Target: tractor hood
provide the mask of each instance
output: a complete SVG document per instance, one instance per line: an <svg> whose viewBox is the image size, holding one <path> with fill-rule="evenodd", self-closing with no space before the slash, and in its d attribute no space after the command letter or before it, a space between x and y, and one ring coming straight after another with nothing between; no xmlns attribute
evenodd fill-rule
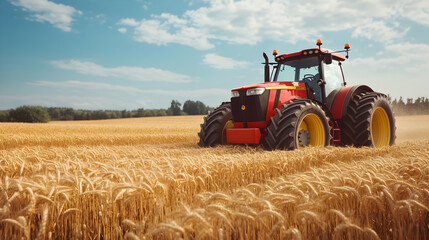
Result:
<svg viewBox="0 0 429 240"><path fill-rule="evenodd" d="M265 82L267 83L251 84L253 85L244 86L230 90L232 91L236 91L245 89L258 88L275 89L289 89L293 90L295 88L299 88L304 87L305 89L305 83L293 82Z"/></svg>

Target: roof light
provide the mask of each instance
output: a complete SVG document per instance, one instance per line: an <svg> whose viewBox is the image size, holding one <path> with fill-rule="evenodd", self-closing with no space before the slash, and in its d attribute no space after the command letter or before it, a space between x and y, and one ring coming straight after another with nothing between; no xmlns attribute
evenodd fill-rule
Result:
<svg viewBox="0 0 429 240"><path fill-rule="evenodd" d="M273 54L275 57L278 53L277 52L277 50L273 50Z"/></svg>
<svg viewBox="0 0 429 240"><path fill-rule="evenodd" d="M304 50L303 55L307 55L308 53L309 52L305 51Z"/></svg>
<svg viewBox="0 0 429 240"><path fill-rule="evenodd" d="M344 49L348 50L349 48L350 50L350 46L349 43L345 43Z"/></svg>
<svg viewBox="0 0 429 240"><path fill-rule="evenodd" d="M320 47L322 44L322 43L321 39L318 39L316 43L316 45Z"/></svg>
<svg viewBox="0 0 429 240"><path fill-rule="evenodd" d="M278 57L274 59L278 62L279 60L280 62L280 57Z"/></svg>
<svg viewBox="0 0 429 240"><path fill-rule="evenodd" d="M315 52L316 54L319 53L319 50L314 50L314 54Z"/></svg>
<svg viewBox="0 0 429 240"><path fill-rule="evenodd" d="M313 51L311 50L307 53L312 54L313 54Z"/></svg>

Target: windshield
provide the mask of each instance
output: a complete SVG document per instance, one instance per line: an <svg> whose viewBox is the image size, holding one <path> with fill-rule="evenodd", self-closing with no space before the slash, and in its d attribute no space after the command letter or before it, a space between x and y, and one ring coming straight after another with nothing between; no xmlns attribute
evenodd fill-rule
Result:
<svg viewBox="0 0 429 240"><path fill-rule="evenodd" d="M279 70L278 75L276 81L302 81L306 78L311 77L309 75L314 76L319 73L318 68L318 57L312 57L310 58L306 58L288 61L278 65Z"/></svg>
<svg viewBox="0 0 429 240"><path fill-rule="evenodd" d="M283 81L304 82L308 84L308 86L312 88L314 92L317 99L321 100L321 91L320 86L316 83L320 79L318 65L318 56L313 56L315 57L310 57L293 60L282 63L277 66L278 68L276 75L277 77L274 81Z"/></svg>

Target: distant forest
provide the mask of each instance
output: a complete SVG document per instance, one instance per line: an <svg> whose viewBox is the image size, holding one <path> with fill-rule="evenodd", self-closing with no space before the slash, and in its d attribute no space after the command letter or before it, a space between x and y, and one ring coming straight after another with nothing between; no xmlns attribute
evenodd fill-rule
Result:
<svg viewBox="0 0 429 240"><path fill-rule="evenodd" d="M405 115L420 115L429 114L429 99L426 97L419 97L415 100L412 98L407 98L405 103L402 97L399 98L399 100L395 99L394 98L393 102L389 96L389 99L392 105L393 110L396 116Z"/></svg>
<svg viewBox="0 0 429 240"><path fill-rule="evenodd" d="M167 109L152 109L148 110L141 108L130 111L124 110L120 111L116 110L76 110L72 108L67 108L23 106L10 110L0 111L0 122L47 122L51 120L97 120L104 119L127 118L143 117L166 116L189 115L204 115L214 109L207 106L203 103L199 101L194 101L188 100L182 105L178 100L172 100L170 107ZM396 116L407 115L429 114L429 99L426 97L420 97L416 99L409 98L404 101L402 97L393 100L389 97L391 103Z"/></svg>
<svg viewBox="0 0 429 240"><path fill-rule="evenodd" d="M138 108L140 109L130 111L126 110L76 110L72 108L45 107L33 106L22 106L15 109L0 111L0 122L42 122L68 120L96 120L107 119L128 118L143 117L166 116L189 115L204 115L214 108L212 108L199 101L193 101L189 100L184 103L182 109L182 104L176 100L172 100L170 107L167 109L150 109Z"/></svg>

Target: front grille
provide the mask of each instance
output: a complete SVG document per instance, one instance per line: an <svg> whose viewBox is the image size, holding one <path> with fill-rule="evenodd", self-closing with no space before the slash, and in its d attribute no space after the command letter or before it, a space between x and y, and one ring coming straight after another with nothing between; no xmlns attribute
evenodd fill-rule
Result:
<svg viewBox="0 0 429 240"><path fill-rule="evenodd" d="M247 89L239 90L239 97L231 98L231 103L233 118L234 122L248 122L265 121L270 90L266 90L263 94L254 96L246 96ZM245 107L244 111L242 108L243 104Z"/></svg>

